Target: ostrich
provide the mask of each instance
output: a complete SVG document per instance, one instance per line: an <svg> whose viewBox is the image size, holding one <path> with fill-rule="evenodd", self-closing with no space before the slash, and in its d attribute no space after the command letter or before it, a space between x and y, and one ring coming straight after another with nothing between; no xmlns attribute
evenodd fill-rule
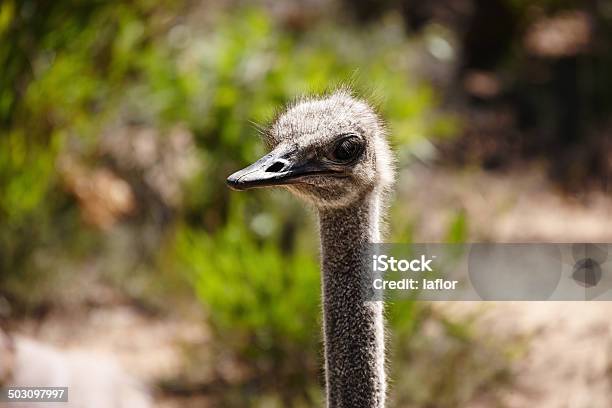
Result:
<svg viewBox="0 0 612 408"><path fill-rule="evenodd" d="M241 190L257 187L284 186L301 198L314 205L318 213L321 249L323 312L327 406L331 408L384 408L386 388L384 350L383 304L367 299L364 289L369 282L368 261L365 256L369 243L381 242L380 226L385 194L391 186L394 176L392 156L381 120L366 102L356 99L346 90L340 90L321 98L303 99L288 107L264 134L267 142L272 151L251 165L229 176L227 183L232 189Z"/></svg>

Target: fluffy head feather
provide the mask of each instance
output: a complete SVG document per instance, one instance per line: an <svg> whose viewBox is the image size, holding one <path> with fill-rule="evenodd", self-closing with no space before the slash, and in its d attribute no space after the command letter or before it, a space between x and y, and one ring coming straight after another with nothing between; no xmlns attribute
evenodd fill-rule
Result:
<svg viewBox="0 0 612 408"><path fill-rule="evenodd" d="M366 102L355 97L345 88L323 97L303 98L288 106L286 110L279 115L264 135L269 146L274 149L280 147L296 150L304 157L314 157L323 160L329 157L339 140L349 135L355 135L363 144L363 152L355 161L344 165L346 170L344 176L328 175L313 175L303 179L300 183L288 185L289 189L319 207L346 207L367 193L373 191L384 192L392 185L394 178L394 161L387 139L384 124L373 108Z"/></svg>

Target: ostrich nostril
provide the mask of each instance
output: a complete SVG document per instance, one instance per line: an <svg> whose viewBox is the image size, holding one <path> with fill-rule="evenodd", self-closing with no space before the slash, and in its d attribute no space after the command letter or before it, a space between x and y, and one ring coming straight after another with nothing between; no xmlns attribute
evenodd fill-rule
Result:
<svg viewBox="0 0 612 408"><path fill-rule="evenodd" d="M281 161L276 161L265 170L267 172L279 172L285 167L285 163Z"/></svg>

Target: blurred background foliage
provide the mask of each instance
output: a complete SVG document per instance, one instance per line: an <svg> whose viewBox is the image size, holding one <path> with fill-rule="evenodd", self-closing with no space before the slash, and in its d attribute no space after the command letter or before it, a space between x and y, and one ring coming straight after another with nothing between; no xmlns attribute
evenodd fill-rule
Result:
<svg viewBox="0 0 612 408"><path fill-rule="evenodd" d="M593 135L593 129L605 128L607 89L573 81L555 94L558 84L586 70L609 83L610 56L600 50L612 18L609 6L568 1L439 1L315 1L302 4L261 2L131 1L66 1L4 0L0 5L0 295L10 306L2 315L3 320L82 303L97 304L96 290L84 290L83 282L103 282L152 313L168 314L181 299L192 299L205 308L206 324L213 330L218 357L235 359L245 374L230 385L240 391L225 396L238 405L270 391L287 406L321 404L319 273L313 218L285 194L276 192L230 193L223 182L228 174L264 154L256 126L268 124L279 107L298 95L323 92L347 84L374 103L387 120L401 168L411 161L441 158L450 163L475 163L493 169L526 157L547 157L574 186L595 174L607 176L607 138ZM433 314L424 304L389 305L388 316L393 336L391 347L398 405L454 407L468 400L483 383L504 379L504 351L474 338L467 323L459 326ZM444 332L445 366L430 372L431 387L424 387L413 374L401 370L402 363L429 346L427 337L414 336L429 324ZM452 243L468 239L469 218L460 210L452 215L445 238ZM392 209L391 240L413 240L412 226ZM482 345L486 368L471 368L466 352ZM557 119L587 105L598 108L559 127ZM577 155L593 163L568 176L566 164ZM460 364L475 375L468 379L449 368ZM569 26L569 40L558 33ZM468 108L449 113L457 104ZM597 36L589 27L597 21ZM557 12L569 13L554 21Z"/></svg>

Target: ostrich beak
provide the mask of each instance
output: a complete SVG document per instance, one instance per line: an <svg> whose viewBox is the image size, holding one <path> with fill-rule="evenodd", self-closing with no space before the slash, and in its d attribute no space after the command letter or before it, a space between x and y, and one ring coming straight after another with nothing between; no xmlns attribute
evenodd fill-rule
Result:
<svg viewBox="0 0 612 408"><path fill-rule="evenodd" d="M226 182L229 187L235 190L244 190L252 188L264 187L299 183L301 178L309 175L332 174L337 174L338 170L318 160L314 159L300 160L295 151L288 151L284 149L276 149L249 166L234 173L227 178Z"/></svg>

